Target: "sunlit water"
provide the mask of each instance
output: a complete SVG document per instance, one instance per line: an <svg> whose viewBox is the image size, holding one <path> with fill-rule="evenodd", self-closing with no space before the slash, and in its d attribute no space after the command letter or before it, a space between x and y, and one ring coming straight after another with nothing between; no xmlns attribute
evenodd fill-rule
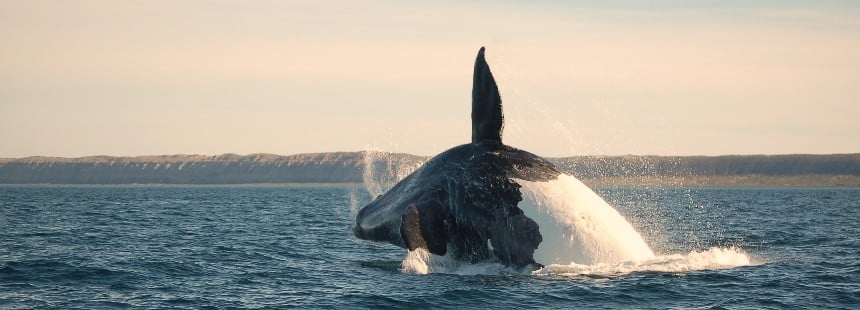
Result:
<svg viewBox="0 0 860 310"><path fill-rule="evenodd" d="M0 186L0 308L99 308L110 307L171 308L353 307L480 308L831 308L854 309L860 302L860 189L674 189L598 188L595 192L635 230L653 253L651 258L564 262L560 261L534 273L517 273L493 263L472 265L438 259L425 266L449 272L428 271L423 276L404 269L410 259L423 259L391 245L359 240L351 235L352 207L371 200L365 188L341 187L237 186L33 186Z"/></svg>

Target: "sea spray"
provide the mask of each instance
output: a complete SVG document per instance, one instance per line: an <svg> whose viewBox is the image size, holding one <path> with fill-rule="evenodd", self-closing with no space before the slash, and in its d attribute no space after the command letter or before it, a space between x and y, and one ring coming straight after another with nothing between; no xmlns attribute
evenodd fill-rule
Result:
<svg viewBox="0 0 860 310"><path fill-rule="evenodd" d="M420 274L428 274L430 270L429 266L430 256L431 255L426 249L422 248L418 248L414 250L408 251L407 255L401 263L401 271L405 273Z"/></svg>
<svg viewBox="0 0 860 310"><path fill-rule="evenodd" d="M350 218L354 220L356 216L363 203L362 199L359 193L359 189L353 189L349 192L350 214Z"/></svg>
<svg viewBox="0 0 860 310"><path fill-rule="evenodd" d="M566 277L586 275L591 276L619 276L635 272L657 272L678 273L702 270L709 270L726 269L757 264L741 249L736 247L721 248L717 246L704 251L694 251L684 254L659 255L642 261L631 261L615 263L581 264L574 263L566 264L552 264L534 272L533 275L546 276L557 276Z"/></svg>
<svg viewBox="0 0 860 310"><path fill-rule="evenodd" d="M532 270L518 270L514 268L507 267L495 260L491 260L475 263L470 263L454 259L449 256L440 256L429 253L426 249L418 248L414 250L408 251L406 256L401 263L401 272L411 274L420 274L420 275L432 273L466 275L470 275L489 274L493 275L514 274L527 274Z"/></svg>
<svg viewBox="0 0 860 310"><path fill-rule="evenodd" d="M402 154L398 154L376 150L368 146L363 153L363 172L362 176L365 187L372 198L383 194L401 180L423 165L425 159L418 157Z"/></svg>
<svg viewBox="0 0 860 310"><path fill-rule="evenodd" d="M524 200L519 205L526 215L538 222L543 240L534 255L536 261L545 264L566 264L573 263L582 264L617 263L627 261L637 261L653 258L654 254L642 237L625 218L593 191L576 178L563 174L557 180L546 182L533 182L517 180L523 187Z"/></svg>
<svg viewBox="0 0 860 310"><path fill-rule="evenodd" d="M575 263L563 264L551 264L535 271L521 270L511 267L507 267L495 260L473 263L462 262L446 256L438 256L430 253L423 249L409 250L401 263L400 271L404 273L422 275L434 273L441 274L472 275L527 275L555 277L605 276L623 276L631 273L646 272L682 273L694 271L728 269L744 266L756 265L761 263L752 260L745 251L737 247L713 247L702 251L695 250L688 253L660 255L640 261L629 261L614 263L580 264Z"/></svg>

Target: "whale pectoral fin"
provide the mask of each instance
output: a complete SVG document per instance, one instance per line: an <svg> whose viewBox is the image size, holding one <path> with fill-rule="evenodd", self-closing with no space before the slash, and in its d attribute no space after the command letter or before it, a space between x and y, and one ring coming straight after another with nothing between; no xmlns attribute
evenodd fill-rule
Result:
<svg viewBox="0 0 860 310"><path fill-rule="evenodd" d="M428 248L421 232L420 218L416 206L413 204L408 207L401 217L400 232L406 246L410 250L414 250L417 248Z"/></svg>
<svg viewBox="0 0 860 310"><path fill-rule="evenodd" d="M444 223L445 215L440 207L436 206L425 206L419 208L417 205L413 204L406 209L401 218L400 232L406 246L410 250L414 250L418 248L425 248L431 253L442 256L446 254L447 250L447 238L445 234Z"/></svg>
<svg viewBox="0 0 860 310"><path fill-rule="evenodd" d="M519 267L523 267L528 265L541 266L534 261L533 254L542 241L542 236L540 233L538 224L530 218L521 214L498 221L492 228L492 234L490 241L493 247L493 251L497 258L505 264Z"/></svg>

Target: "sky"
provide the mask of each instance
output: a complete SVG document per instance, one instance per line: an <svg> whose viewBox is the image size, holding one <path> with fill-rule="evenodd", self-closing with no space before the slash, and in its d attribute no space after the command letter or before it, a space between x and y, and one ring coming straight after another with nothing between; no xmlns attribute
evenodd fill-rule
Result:
<svg viewBox="0 0 860 310"><path fill-rule="evenodd" d="M377 150L433 155L470 140L471 71L478 48L487 46L487 58L500 88L506 118L504 143L544 156L625 155L823 154L860 152L860 6L858 1L197 1L24 1L0 1L0 157L189 154L257 153L292 154L318 152Z"/></svg>

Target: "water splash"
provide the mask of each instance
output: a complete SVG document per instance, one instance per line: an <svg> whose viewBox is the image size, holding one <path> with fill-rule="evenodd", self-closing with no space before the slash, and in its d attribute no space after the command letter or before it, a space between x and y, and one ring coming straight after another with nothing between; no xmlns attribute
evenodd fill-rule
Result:
<svg viewBox="0 0 860 310"><path fill-rule="evenodd" d="M401 272L405 273L422 275L432 273L466 275L493 275L516 274L527 274L527 271L523 271L508 267L497 261L488 261L476 263L470 263L457 260L447 256L440 256L429 253L426 249L419 248L408 252L401 264Z"/></svg>
<svg viewBox="0 0 860 310"><path fill-rule="evenodd" d="M519 205L526 215L538 222L543 240L534 255L536 261L545 264L564 264L575 263L584 264L615 263L627 261L640 261L654 257L654 253L640 235L626 219L593 191L574 177L563 174L557 180L546 182L533 182L517 180L523 187L524 200Z"/></svg>
<svg viewBox="0 0 860 310"><path fill-rule="evenodd" d="M421 166L427 160L421 157L404 154L386 152L368 147L363 153L364 168L362 177L366 189L372 198L383 194L396 184L398 181L403 179Z"/></svg>
<svg viewBox="0 0 860 310"><path fill-rule="evenodd" d="M357 189L354 189L349 192L350 209L350 213L351 219L355 219L357 214L364 202L361 197Z"/></svg>
<svg viewBox="0 0 860 310"><path fill-rule="evenodd" d="M532 182L516 180L523 188L524 199L519 205L529 217L538 222L544 240L535 254L535 260L547 266L533 273L535 275L565 276L576 275L611 275L642 271L677 272L738 267L752 264L748 255L737 247L713 247L703 251L694 251L684 254L655 255L644 239L625 218L602 198L576 178L563 174L557 180L546 182ZM364 166L363 177L365 188L371 199L384 193L423 164L427 158L369 149L364 152ZM521 274L530 272L507 267L495 260L474 264L466 263L447 257L436 256L422 249L408 252L401 264L401 272L416 274L440 273L464 275L487 274ZM366 203L358 192L350 193L351 212L355 213L362 204Z"/></svg>
<svg viewBox="0 0 860 310"><path fill-rule="evenodd" d="M443 274L470 275L529 275L545 277L568 277L596 276L603 277L622 276L633 273L642 272L682 273L695 271L727 269L760 264L750 258L748 254L738 247L713 247L702 251L695 250L684 254L676 254L658 255L651 258L639 261L629 261L614 263L580 264L575 263L565 264L551 264L536 271L521 270L505 266L498 261L492 260L473 264L455 260L446 256L438 256L430 253L423 249L410 250L401 263L401 272L405 273L422 275L434 273Z"/></svg>
<svg viewBox="0 0 860 310"><path fill-rule="evenodd" d="M695 250L681 254L656 255L646 243L643 238L625 218L597 194L573 176L561 175L557 180L546 182L532 182L517 180L523 187L524 200L519 205L529 217L537 221L544 239L534 256L536 261L547 266L534 272L507 267L495 260L472 264L458 261L448 257L433 255L422 249L408 252L401 265L401 272L417 274L439 273L465 275L486 274L531 274L537 276L615 276L638 272L683 272L732 268L755 264L743 250L737 247L712 247L703 251Z"/></svg>
<svg viewBox="0 0 860 310"><path fill-rule="evenodd" d="M369 203L376 197L385 193L398 182L420 167L426 160L425 158L406 154L386 152L379 149L367 146L362 154L363 168L362 176L364 187L366 194L357 189L350 191L349 196L351 218L355 218L361 207Z"/></svg>
<svg viewBox="0 0 860 310"><path fill-rule="evenodd" d="M660 272L675 273L705 270L727 269L755 264L742 249L734 247L723 248L714 247L704 251L694 251L684 254L674 254L657 256L641 261L630 261L611 264L607 263L590 264L580 264L574 263L566 264L552 264L534 272L533 275L548 276L562 276L566 277L588 275L610 276L623 275L635 272Z"/></svg>

